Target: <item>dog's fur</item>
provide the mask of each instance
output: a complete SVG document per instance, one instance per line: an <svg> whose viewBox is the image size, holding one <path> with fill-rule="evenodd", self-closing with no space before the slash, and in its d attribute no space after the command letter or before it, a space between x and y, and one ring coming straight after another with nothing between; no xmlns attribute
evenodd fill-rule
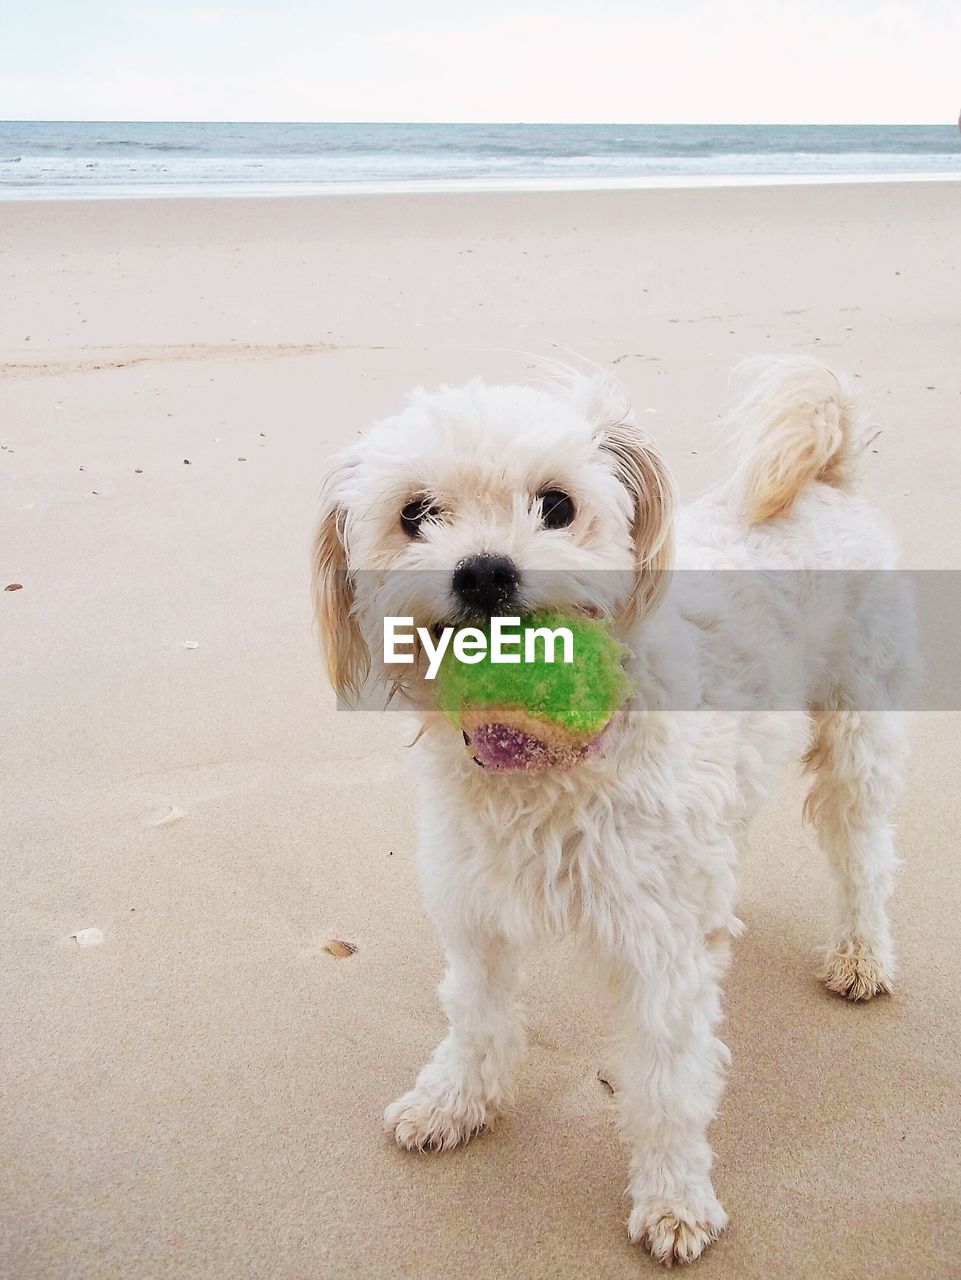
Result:
<svg viewBox="0 0 961 1280"><path fill-rule="evenodd" d="M630 1156L630 1235L663 1263L695 1259L728 1222L711 1182L712 1153L705 1132L717 1110L728 1052L717 1036L721 979L741 925L735 913L738 846L747 817L785 759L802 758L812 781L805 810L835 868L839 902L820 975L830 990L859 1001L890 990L895 964L886 910L896 863L889 817L899 789L903 753L896 705L907 651L893 612L873 598L880 575L806 573L811 570L891 568L893 545L869 507L852 492L857 436L855 408L846 386L814 360L787 357L764 368L731 419L739 431L739 462L727 483L675 515L672 483L655 448L633 424L617 385L603 376L574 376L544 387L464 386L414 394L402 413L376 424L341 457L328 482L315 549L317 611L332 684L346 698L368 679L393 684L422 718L425 731L414 749L419 815L418 867L423 895L446 949L448 968L439 991L451 1027L410 1091L386 1109L386 1127L403 1147L449 1149L478 1133L509 1102L525 1036L515 992L519 960L535 940L574 930L587 942L606 980L617 1055L615 1100ZM417 668L385 669L379 649L383 615L411 616L428 628L456 616L450 572L463 557L485 551L512 557L520 570L524 609L586 610L611 616L630 649L635 696L601 753L566 771L496 773L477 768L455 730L433 714ZM662 571L670 569L783 570L774 608L761 573L727 575L736 584L716 592ZM578 513L568 529L544 529L535 495L548 486L571 494ZM398 516L406 501L424 494L437 508L417 539L405 535Z"/></svg>

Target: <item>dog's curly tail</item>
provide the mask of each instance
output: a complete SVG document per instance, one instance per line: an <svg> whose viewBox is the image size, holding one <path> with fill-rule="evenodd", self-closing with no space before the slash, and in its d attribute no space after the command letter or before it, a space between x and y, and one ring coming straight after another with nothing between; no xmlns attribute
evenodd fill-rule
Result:
<svg viewBox="0 0 961 1280"><path fill-rule="evenodd" d="M739 368L755 374L753 384L728 417L740 441L740 459L734 479L740 507L751 524L759 524L787 514L804 488L815 481L839 488L850 488L853 483L852 461L860 449L856 403L849 386L819 361L805 356L751 359Z"/></svg>

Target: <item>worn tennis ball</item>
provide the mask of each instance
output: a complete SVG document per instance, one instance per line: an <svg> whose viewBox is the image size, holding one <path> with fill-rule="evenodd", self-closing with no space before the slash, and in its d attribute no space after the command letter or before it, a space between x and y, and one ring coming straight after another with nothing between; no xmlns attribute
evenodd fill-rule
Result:
<svg viewBox="0 0 961 1280"><path fill-rule="evenodd" d="M630 692L630 683L623 666L627 651L613 636L608 623L582 617L568 617L555 613L538 613L523 620L518 632L521 644L504 651L521 654L520 663L492 663L489 628L481 628L489 641L482 660L474 664L462 663L449 647L436 677L435 694L438 707L463 734L469 751L478 764L497 770L537 770L570 766L596 751L604 731ZM568 628L573 638L573 662L563 663L561 642L556 643L553 662L545 661L547 647L542 636L535 639L535 662L524 662L527 634L537 628Z"/></svg>

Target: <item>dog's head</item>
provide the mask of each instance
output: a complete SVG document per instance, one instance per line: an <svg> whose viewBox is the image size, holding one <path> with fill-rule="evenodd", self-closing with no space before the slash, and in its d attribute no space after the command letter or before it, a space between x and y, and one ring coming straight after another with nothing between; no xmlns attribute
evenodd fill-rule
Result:
<svg viewBox="0 0 961 1280"><path fill-rule="evenodd" d="M625 398L609 378L571 375L561 387L487 386L477 380L463 387L413 393L405 410L370 427L360 441L341 455L326 483L314 555L316 611L330 679L340 697L355 697L370 672L403 685L411 678L411 667L385 669L381 658L384 617L413 617L415 626L431 628L544 610L612 617L621 628L657 606L671 554L673 486L658 453L633 423Z"/></svg>

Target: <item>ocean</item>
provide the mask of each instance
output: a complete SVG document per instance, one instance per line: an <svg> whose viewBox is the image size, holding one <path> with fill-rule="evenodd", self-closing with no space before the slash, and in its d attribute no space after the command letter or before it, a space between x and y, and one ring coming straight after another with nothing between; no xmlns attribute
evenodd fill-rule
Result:
<svg viewBox="0 0 961 1280"><path fill-rule="evenodd" d="M0 199L199 195L274 195L418 191L578 189L760 184L765 183L961 178L961 134L954 124L919 126L734 125L408 124L0 122Z"/></svg>

